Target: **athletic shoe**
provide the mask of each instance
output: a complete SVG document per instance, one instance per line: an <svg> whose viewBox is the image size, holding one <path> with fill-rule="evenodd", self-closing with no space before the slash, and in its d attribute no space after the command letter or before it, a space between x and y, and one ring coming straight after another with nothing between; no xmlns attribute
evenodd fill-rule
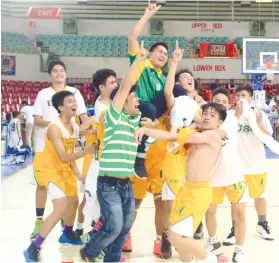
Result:
<svg viewBox="0 0 279 263"><path fill-rule="evenodd" d="M201 222L196 231L194 235L194 239L197 240L203 239L204 235L203 230L203 223Z"/></svg>
<svg viewBox="0 0 279 263"><path fill-rule="evenodd" d="M42 220L36 220L35 225L35 230L34 228L33 232L30 237L31 240L35 240L37 235L39 234L40 228L40 227L43 222Z"/></svg>
<svg viewBox="0 0 279 263"><path fill-rule="evenodd" d="M79 237L80 239L83 234L83 231L85 230L82 229L76 229L75 231L75 235Z"/></svg>
<svg viewBox="0 0 279 263"><path fill-rule="evenodd" d="M221 247L221 242L217 240L213 240L209 238L208 239L205 245L205 249L209 252L214 252L214 254L218 254L218 252Z"/></svg>
<svg viewBox="0 0 279 263"><path fill-rule="evenodd" d="M73 232L67 233L63 232L59 239L59 242L62 244L66 244L79 245L83 245L83 244L79 237L75 235L75 232Z"/></svg>
<svg viewBox="0 0 279 263"><path fill-rule="evenodd" d="M230 246L235 244L236 242L236 240L234 232L234 226L233 228L232 226L231 231L225 240L222 241L224 242L222 242L224 246Z"/></svg>
<svg viewBox="0 0 279 263"><path fill-rule="evenodd" d="M105 254L102 250L101 253L95 258L94 259L86 257L84 254L83 249L80 250L80 255L82 259L86 262L102 262L104 258ZM125 260L125 259L121 254L120 262L124 262Z"/></svg>
<svg viewBox="0 0 279 263"><path fill-rule="evenodd" d="M89 232L84 234L80 236L80 240L81 240L83 244L85 244L89 243L89 242L91 238L90 232L92 235L93 231L91 231Z"/></svg>
<svg viewBox="0 0 279 263"><path fill-rule="evenodd" d="M257 225L256 229L257 233L261 235L265 240L273 241L274 239L274 238L271 233L270 230L269 226L268 225L268 221L264 221L266 222L259 222Z"/></svg>
<svg viewBox="0 0 279 263"><path fill-rule="evenodd" d="M24 255L26 262L39 262L39 253L40 249L35 247L35 246L32 242L31 245L24 251Z"/></svg>
<svg viewBox="0 0 279 263"><path fill-rule="evenodd" d="M124 244L122 248L122 252L128 253L132 252L132 246L131 237L131 233L129 233L126 238L125 244Z"/></svg>
<svg viewBox="0 0 279 263"><path fill-rule="evenodd" d="M154 242L153 254L159 257L161 257L161 252L162 240L158 241L157 240L155 241Z"/></svg>
<svg viewBox="0 0 279 263"><path fill-rule="evenodd" d="M94 233L95 232L99 231L102 226L103 228L103 220L101 217L95 224L93 228Z"/></svg>
<svg viewBox="0 0 279 263"><path fill-rule="evenodd" d="M240 249L238 249L236 248L233 254L232 261L234 263L245 263L247 262L244 255L244 251Z"/></svg>
<svg viewBox="0 0 279 263"><path fill-rule="evenodd" d="M165 231L164 230L162 237L161 252L160 254L163 259L167 259L171 258L172 254L172 248L167 236L167 232Z"/></svg>

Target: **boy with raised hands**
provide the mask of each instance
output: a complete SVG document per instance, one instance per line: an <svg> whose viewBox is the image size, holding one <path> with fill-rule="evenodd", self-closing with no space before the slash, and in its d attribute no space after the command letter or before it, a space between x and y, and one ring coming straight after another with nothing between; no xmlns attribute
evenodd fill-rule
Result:
<svg viewBox="0 0 279 263"><path fill-rule="evenodd" d="M102 250L106 248L106 254L104 258L104 262L119 262L121 257L122 247L125 241L125 239L131 228L134 216L135 204L133 190L131 184L130 179L134 174L134 167L137 150L137 145L133 139L133 135L139 126L141 115L138 108L139 104L135 92L135 86L133 86L133 79L135 78L137 69L142 61L146 60L147 52L144 48L144 44L142 41L141 47L136 58L130 68L127 74L123 79L119 89L112 101L105 115L105 130L103 151L100 160L99 176L97 183L97 194L100 206L101 213L104 223L103 227L97 232L93 234L91 239L81 251L81 256L85 261L90 262L100 254Z"/></svg>

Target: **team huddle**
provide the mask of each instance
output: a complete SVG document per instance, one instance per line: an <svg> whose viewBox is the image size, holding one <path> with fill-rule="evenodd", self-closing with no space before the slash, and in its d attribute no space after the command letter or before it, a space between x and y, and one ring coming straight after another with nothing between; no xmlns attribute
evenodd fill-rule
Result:
<svg viewBox="0 0 279 263"><path fill-rule="evenodd" d="M31 238L32 242L24 252L26 262L40 262L39 254L42 243L60 220L63 226L63 232L59 239L60 243L85 246L80 250L81 258L86 262L94 262L101 259L105 262L119 262L126 261L121 252L132 253L131 230L142 202L148 192L154 195L156 237L154 243L153 254L164 259L171 259L173 246L183 262L193 262L195 258L207 262L226 262L227 258L219 253L222 245L235 245L232 262L242 263L246 262L243 249L246 229L245 205L249 197L255 199L255 206L258 216L257 232L266 240L273 240L266 217L265 187L267 181L264 144L256 135L250 124L249 116L254 115L258 129L267 136L272 136L272 128L265 113L257 110L253 104L253 88L246 86L240 87L236 90L237 104L233 110L230 106L230 94L226 89L218 88L213 93L212 102L205 102L198 94L197 83L188 69L177 69L184 53L177 41L167 77L162 74L162 69L168 61L168 46L162 42L155 43L147 53L144 47L144 42L138 44L138 38L148 20L159 10L161 6L149 5L145 12L128 37L128 50L130 61L130 68L119 86L116 74L112 69L101 69L93 74L93 85L96 92L95 112L93 117L88 117L84 101L78 90L65 85L66 67L62 61L54 61L49 64L48 72L51 76L52 86L39 92L34 107L34 122L38 129L38 133L34 163L34 182L37 186L36 195L36 212L37 218ZM92 222L92 230L86 234L83 230L84 214L84 207L88 205L92 196L86 198L87 184L93 162L96 175L92 194L98 202L99 217ZM221 242L217 236L216 212L218 205L223 203L226 195L231 204L232 228L227 238ZM200 246L194 239L203 239L203 221L204 216L209 236L204 247ZM43 220L47 193L53 204L53 212ZM75 153L75 146L80 136L86 136L86 146L84 150ZM84 197L80 206L78 200L78 180L83 187ZM76 161L84 156L82 173L78 169ZM77 228L73 230L77 212Z"/></svg>

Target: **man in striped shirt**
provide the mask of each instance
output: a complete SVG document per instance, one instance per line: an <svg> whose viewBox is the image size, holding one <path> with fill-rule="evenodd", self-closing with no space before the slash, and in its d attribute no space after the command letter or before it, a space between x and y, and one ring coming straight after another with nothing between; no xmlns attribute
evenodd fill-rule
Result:
<svg viewBox="0 0 279 263"><path fill-rule="evenodd" d="M105 131L103 151L100 160L100 168L97 186L97 194L104 223L103 227L93 235L89 243L86 244L85 248L81 250L81 257L87 262L91 262L100 254L103 249L107 249L104 262L119 262L120 260L122 249L125 239L131 228L133 220L135 205L134 196L131 184L130 179L134 174L134 165L138 147L133 138L135 132L139 126L141 115L138 109L139 102L135 95L135 86L132 87L138 65L146 58L147 54L142 42L140 51L123 80L120 87L106 113L105 118Z"/></svg>

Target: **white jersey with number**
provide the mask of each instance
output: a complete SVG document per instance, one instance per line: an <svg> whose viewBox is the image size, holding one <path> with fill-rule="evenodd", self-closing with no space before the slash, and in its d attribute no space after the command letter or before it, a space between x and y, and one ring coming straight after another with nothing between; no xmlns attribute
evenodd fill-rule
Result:
<svg viewBox="0 0 279 263"><path fill-rule="evenodd" d="M34 106L34 116L41 116L43 120L48 121L54 121L57 119L59 115L57 111L52 105L52 97L55 93L55 90L51 87L42 90L38 93ZM72 87L66 86L65 90L69 91L73 93L77 103L77 114L80 115L86 113L87 115L87 111L85 105L84 100L81 94L78 89ZM36 152L42 152L44 148L45 144L45 139L46 135L47 127L43 128L38 128L38 131L36 145Z"/></svg>
<svg viewBox="0 0 279 263"><path fill-rule="evenodd" d="M224 122L219 129L225 131L226 135L222 140L222 147L217 161L212 171L211 176L211 187L219 187L232 185L236 183L240 182L244 180L242 165L241 157L238 151L237 139L238 135L238 120L235 116L233 111L228 111L227 116Z"/></svg>
<svg viewBox="0 0 279 263"><path fill-rule="evenodd" d="M12 119L9 124L9 137L8 146L12 148L14 148L23 144L21 139L20 138L20 120L15 118L16 119ZM19 130L18 128L19 126Z"/></svg>
<svg viewBox="0 0 279 263"><path fill-rule="evenodd" d="M239 120L238 124L238 147L242 162L243 169L244 175L254 175L261 174L266 172L266 158L264 146L263 142L254 134L252 130L246 117L242 116ZM264 127L271 133L273 132L271 125L266 114L261 110L262 118L262 122ZM253 108L253 104L250 104L250 110L254 110Z"/></svg>

